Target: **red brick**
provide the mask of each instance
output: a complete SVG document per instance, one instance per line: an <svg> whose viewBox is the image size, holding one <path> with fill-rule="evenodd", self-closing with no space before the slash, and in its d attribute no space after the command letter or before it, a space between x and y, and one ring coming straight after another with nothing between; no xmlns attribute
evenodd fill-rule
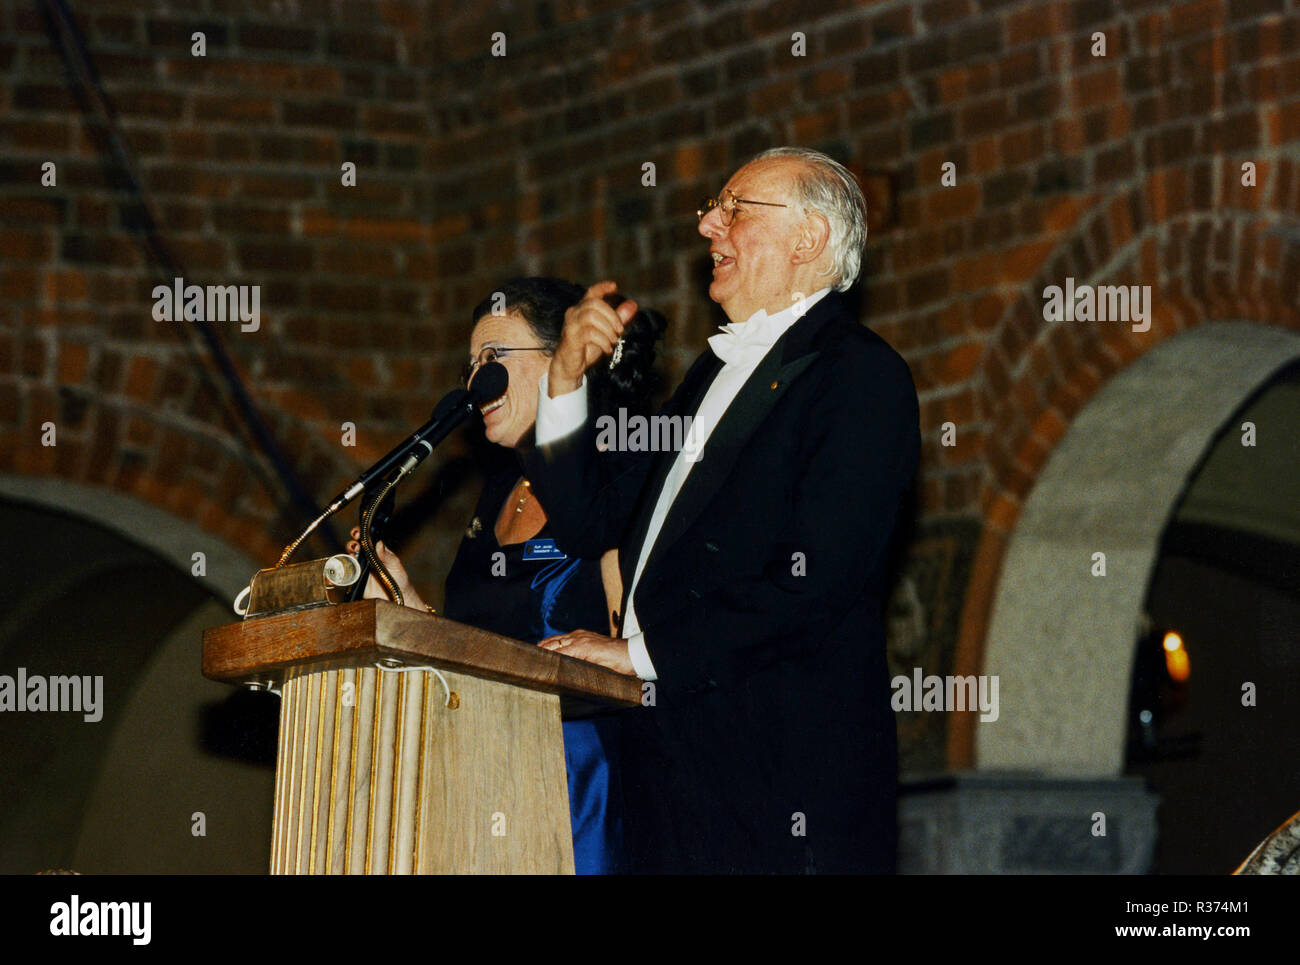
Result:
<svg viewBox="0 0 1300 965"><path fill-rule="evenodd" d="M981 192L980 186L974 182L959 183L950 187L940 186L928 194L926 201L928 221L943 221L967 217L978 209Z"/></svg>
<svg viewBox="0 0 1300 965"><path fill-rule="evenodd" d="M986 518L990 527L999 531L1009 533L1013 530L1020 512L1020 502L1009 493L1003 493L996 496Z"/></svg>
<svg viewBox="0 0 1300 965"><path fill-rule="evenodd" d="M137 401L144 402L152 401L158 373L158 365L153 359L145 357L136 357L129 365L123 391L126 396Z"/></svg>
<svg viewBox="0 0 1300 965"><path fill-rule="evenodd" d="M945 351L939 372L942 383L947 385L963 383L970 378L982 358L984 348L982 342L970 342Z"/></svg>

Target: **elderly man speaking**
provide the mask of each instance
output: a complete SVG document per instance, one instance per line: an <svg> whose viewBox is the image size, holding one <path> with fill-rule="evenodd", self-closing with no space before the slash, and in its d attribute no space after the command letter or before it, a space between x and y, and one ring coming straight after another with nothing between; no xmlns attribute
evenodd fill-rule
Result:
<svg viewBox="0 0 1300 965"><path fill-rule="evenodd" d="M535 446L526 453L527 472L565 549L591 558L618 546L624 591L619 638L581 631L541 641L545 647L647 680L643 706L624 715L620 753L624 769L625 829L631 870L641 872L758 873L893 872L896 852L896 729L890 706L882 613L887 557L900 504L919 459L918 402L907 364L881 338L859 324L842 295L858 278L866 233L864 196L850 172L826 155L793 147L764 152L742 167L698 213L714 267L709 293L729 318L660 413L692 418L690 441L678 452L618 452L600 446L587 414L584 373L593 365L616 363L618 341L636 303L607 304L613 282L597 284L567 313L562 340L541 380Z"/></svg>

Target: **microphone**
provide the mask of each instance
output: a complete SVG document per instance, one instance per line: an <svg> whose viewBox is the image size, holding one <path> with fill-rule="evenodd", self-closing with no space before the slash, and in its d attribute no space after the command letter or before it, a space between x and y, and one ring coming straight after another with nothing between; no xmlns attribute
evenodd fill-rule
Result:
<svg viewBox="0 0 1300 965"><path fill-rule="evenodd" d="M397 446L371 468L343 494L365 491L373 480L383 480L394 464L401 460L396 473L381 488L377 497L382 501L362 513L362 541L365 557L360 569L360 578L352 585L347 597L350 603L362 598L372 564L383 574L397 603L403 603L402 595L383 566L371 552L372 541L376 540L391 516L395 485L422 460L452 431L469 417L478 407L499 397L505 392L508 384L508 372L498 363L490 363L480 367L468 390L460 389L447 394L437 405L429 421L407 440Z"/></svg>
<svg viewBox="0 0 1300 965"><path fill-rule="evenodd" d="M414 433L369 468L331 503L331 512L341 507L366 490L376 481L382 479L397 465L400 469L400 475L404 475L430 454L439 443L481 406L503 395L508 385L508 372L500 363L492 362L479 367L469 389L456 389L444 396L434 409L430 419Z"/></svg>
<svg viewBox="0 0 1300 965"><path fill-rule="evenodd" d="M284 566L298 546L326 519L378 481L383 481L396 465L399 470L393 480L394 484L432 452L434 448L478 408L504 394L508 386L508 373L501 364L494 362L479 367L469 389L455 389L442 398L435 408L428 422L364 472L354 483L338 495L295 541L285 548L276 567ZM365 570L358 585L364 586Z"/></svg>

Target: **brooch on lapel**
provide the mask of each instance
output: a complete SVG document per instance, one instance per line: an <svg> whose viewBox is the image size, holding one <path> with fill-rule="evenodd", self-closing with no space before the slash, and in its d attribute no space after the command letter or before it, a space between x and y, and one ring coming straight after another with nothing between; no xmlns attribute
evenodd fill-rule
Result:
<svg viewBox="0 0 1300 965"><path fill-rule="evenodd" d="M465 532L466 537L471 539L476 538L478 534L482 531L482 524L479 517L475 516L472 520Z"/></svg>

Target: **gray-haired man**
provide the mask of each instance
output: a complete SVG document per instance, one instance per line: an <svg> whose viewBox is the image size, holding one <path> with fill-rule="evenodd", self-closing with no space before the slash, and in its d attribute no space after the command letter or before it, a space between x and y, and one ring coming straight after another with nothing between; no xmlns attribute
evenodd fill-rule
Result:
<svg viewBox="0 0 1300 965"><path fill-rule="evenodd" d="M526 455L527 473L563 545L587 557L617 545L625 590L619 638L577 631L540 645L654 681L652 704L626 714L622 750L627 844L633 870L675 872L893 871L895 852L896 741L881 620L886 562L900 500L915 474L919 451L917 399L907 365L885 342L859 324L841 295L857 279L865 237L865 203L854 179L840 164L815 152L787 148L761 154L738 171L698 213L714 266L709 293L731 320L697 360L661 414L692 417L696 452L600 452L586 410L584 372L612 352L635 303L613 309L602 299L614 284L598 284L568 313L563 338L541 383L535 449Z"/></svg>

